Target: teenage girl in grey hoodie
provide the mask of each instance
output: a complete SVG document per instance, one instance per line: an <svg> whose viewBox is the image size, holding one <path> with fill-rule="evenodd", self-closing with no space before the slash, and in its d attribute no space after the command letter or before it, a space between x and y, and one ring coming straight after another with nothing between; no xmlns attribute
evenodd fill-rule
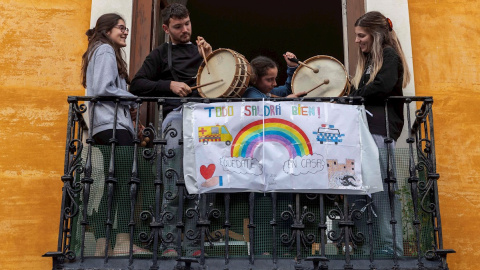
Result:
<svg viewBox="0 0 480 270"><path fill-rule="evenodd" d="M122 58L122 48L126 46L126 38L129 32L122 17L116 14L104 14L98 19L95 27L87 31L89 42L88 47L82 58L82 85L87 88L87 96L114 96L133 97L134 95L127 91L127 82L128 78L126 62ZM112 136L112 132L115 113L115 103L100 101L95 106L95 113L93 121L93 137L96 143L103 145L109 144L109 140ZM119 141L118 145L133 145L133 140L134 132L132 119L130 113L130 108L134 106L134 102L122 102L119 106L117 113L117 127L116 137Z"/></svg>
<svg viewBox="0 0 480 270"><path fill-rule="evenodd" d="M96 240L96 249L95 256L128 256L130 247L128 228L130 203L127 199L129 195L128 177L131 170L133 147L123 147L127 146L133 146L134 130L130 111L136 104L131 101L124 101L119 104L117 112L115 109L115 103L111 101L98 101L95 105L89 104L89 110L94 105L93 126L93 140L101 152L104 160L104 164L109 164L111 151L107 147L99 145L111 145L110 140L113 136L113 128L115 116L117 121L115 137L117 141L115 151L115 175L117 182L114 186L113 200L115 205L111 208L107 207L108 194L107 189L97 186L103 194L97 210L89 219L90 229L94 232ZM87 88L87 96L103 96L136 97L127 91L127 82L128 78L126 62L122 59L122 48L126 46L126 38L129 31L123 18L116 14L104 14L98 18L95 28L87 30L88 42L88 47L82 58L82 85ZM115 230L111 238L106 231L106 221L109 208L115 219L116 226L109 225ZM133 254L151 254L151 252L133 244ZM108 168L104 166L103 171L108 172ZM115 241L114 249L110 246ZM97 178L94 183L102 180ZM105 255L105 250L109 251Z"/></svg>

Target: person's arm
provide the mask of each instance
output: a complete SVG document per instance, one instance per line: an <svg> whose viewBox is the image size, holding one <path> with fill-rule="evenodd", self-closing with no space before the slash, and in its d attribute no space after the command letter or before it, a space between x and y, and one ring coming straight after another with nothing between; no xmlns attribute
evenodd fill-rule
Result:
<svg viewBox="0 0 480 270"><path fill-rule="evenodd" d="M132 81L130 87L130 92L140 96L169 96L176 95L182 97L186 96L192 92L189 86L183 82L179 82L171 80L165 80L161 78L161 74L166 64L162 61L161 56L160 49L154 49L146 58L144 62Z"/></svg>
<svg viewBox="0 0 480 270"><path fill-rule="evenodd" d="M271 94L277 96L282 97L286 97L292 94L291 84L293 75L298 65L297 63L290 60L291 59L296 59L296 55L290 52L286 52L283 56L286 62L287 66L287 78L285 84L286 85L276 87L272 89Z"/></svg>
<svg viewBox="0 0 480 270"><path fill-rule="evenodd" d="M164 80L160 79L160 73L162 72L163 66L159 49L155 49L147 56L141 67L133 79L130 86L130 92L139 96L163 96L167 95L171 92L170 88L171 80Z"/></svg>
<svg viewBox="0 0 480 270"><path fill-rule="evenodd" d="M272 89L271 94L282 97L285 97L291 94L292 94L291 84L293 75L297 67L288 67L287 70L287 78L285 84L286 85L279 86Z"/></svg>
<svg viewBox="0 0 480 270"><path fill-rule="evenodd" d="M398 79L398 68L399 58L397 54L393 48L388 47L384 49L383 56L383 64L381 68L375 77L373 81L366 85L358 89L354 94L356 96L361 96L367 98L375 97L376 98L387 98L391 94Z"/></svg>

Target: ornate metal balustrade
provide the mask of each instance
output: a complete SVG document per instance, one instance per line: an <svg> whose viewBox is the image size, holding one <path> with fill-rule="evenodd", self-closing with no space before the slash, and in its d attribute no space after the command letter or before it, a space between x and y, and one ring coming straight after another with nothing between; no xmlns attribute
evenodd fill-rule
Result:
<svg viewBox="0 0 480 270"><path fill-rule="evenodd" d="M168 103L213 102L226 100L147 98L134 99L98 97L70 97L64 166L62 199L57 250L43 255L53 258L53 269L448 269L446 256L454 250L444 249L437 186L439 178L436 168L432 103L432 97L393 97L386 101L401 100L405 105L405 120L408 134L405 146L392 147L393 140L386 139L388 147L381 156L389 162L385 179L387 199L383 205L374 206L371 197L321 194L245 193L188 195L182 174L183 168L181 147L167 150L167 140L176 137L182 145L182 132L171 126L162 126L164 121L163 108ZM115 131L108 147L95 145L90 128L96 104L108 100L113 101L117 108L121 101L129 100L143 107L147 101L157 105L158 116L155 124L150 122L143 134L143 142L137 134L132 147L118 146ZM349 104L358 104L364 101L357 98L317 98L301 100L309 102L339 102ZM378 207L387 207L389 224L385 226L378 225ZM404 245L378 245L383 240L381 230L390 232L393 241Z"/></svg>

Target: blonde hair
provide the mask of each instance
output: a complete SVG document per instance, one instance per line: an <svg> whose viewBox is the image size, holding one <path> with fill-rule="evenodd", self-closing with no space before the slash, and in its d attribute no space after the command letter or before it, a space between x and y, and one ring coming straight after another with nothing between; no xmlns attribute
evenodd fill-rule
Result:
<svg viewBox="0 0 480 270"><path fill-rule="evenodd" d="M402 88L406 87L410 81L410 74L400 42L393 28L391 21L378 11L373 11L365 14L356 21L355 26L363 27L373 38L373 42L370 54L372 64L372 68L369 80L365 83L367 84L371 83L383 65L383 49L389 46L393 48L397 53L401 61L403 68ZM358 48L358 61L355 74L352 80L353 85L358 89L359 84L363 75L368 59L362 52L360 48Z"/></svg>

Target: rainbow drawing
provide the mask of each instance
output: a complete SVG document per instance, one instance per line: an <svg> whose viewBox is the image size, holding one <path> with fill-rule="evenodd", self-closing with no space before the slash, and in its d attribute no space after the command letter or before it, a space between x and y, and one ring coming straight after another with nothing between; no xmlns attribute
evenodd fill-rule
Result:
<svg viewBox="0 0 480 270"><path fill-rule="evenodd" d="M291 122L282 119L274 118L270 118L263 120L259 120L251 123L244 127L237 135L233 141L231 149L232 157L248 157L252 158L255 150L259 145L265 142L276 142L282 144L288 151L291 159L297 156L304 156L313 154L310 142L304 131Z"/></svg>

